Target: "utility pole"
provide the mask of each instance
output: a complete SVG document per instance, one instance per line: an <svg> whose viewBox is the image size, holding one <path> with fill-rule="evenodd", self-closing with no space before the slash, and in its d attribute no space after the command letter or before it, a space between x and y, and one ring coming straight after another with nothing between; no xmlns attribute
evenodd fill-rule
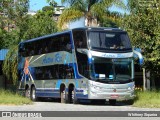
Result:
<svg viewBox="0 0 160 120"><path fill-rule="evenodd" d="M145 68L141 68L143 69L143 90L146 91L146 79Z"/></svg>

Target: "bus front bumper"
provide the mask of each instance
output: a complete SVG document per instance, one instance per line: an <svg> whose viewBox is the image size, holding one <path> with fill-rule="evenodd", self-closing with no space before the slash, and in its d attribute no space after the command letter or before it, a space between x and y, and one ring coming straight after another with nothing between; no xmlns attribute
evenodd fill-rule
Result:
<svg viewBox="0 0 160 120"><path fill-rule="evenodd" d="M114 100L121 101L125 100L129 100L134 99L135 95L134 92L126 93L100 93L90 92L89 97L88 95L88 99L93 99L104 100L108 101L113 99Z"/></svg>

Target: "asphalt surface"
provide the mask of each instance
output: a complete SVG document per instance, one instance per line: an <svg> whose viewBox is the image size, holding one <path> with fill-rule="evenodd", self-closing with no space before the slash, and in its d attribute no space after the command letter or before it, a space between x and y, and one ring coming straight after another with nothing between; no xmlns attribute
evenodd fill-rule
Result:
<svg viewBox="0 0 160 120"><path fill-rule="evenodd" d="M94 103L90 103L72 104L68 104L60 103L56 101L47 100L43 101L45 100L41 101L35 102L31 105L17 105L19 106L11 105L0 105L0 111L3 112L12 112L23 113L27 112L26 114L33 112L37 113L42 112L42 117L40 118L31 116L30 120L31 119L38 120L53 119L54 117L54 120L72 120L92 120L106 120L106 118L112 120L117 120L115 119L122 120L128 120L128 117L130 120L134 119L147 120L158 120L160 117L158 117L153 116L150 118L139 115L141 114L148 113L149 115L153 113L154 114L158 114L158 116L160 116L160 108L141 108L133 107L130 105L129 105L122 103L118 103L114 106L112 106L108 104ZM21 119L22 120L22 118L18 116L17 118L16 114L15 113L13 118L4 117L0 117L0 120L8 120L12 119L13 120L17 120ZM27 119L29 118L23 117L23 120ZM128 114L133 115L129 117Z"/></svg>

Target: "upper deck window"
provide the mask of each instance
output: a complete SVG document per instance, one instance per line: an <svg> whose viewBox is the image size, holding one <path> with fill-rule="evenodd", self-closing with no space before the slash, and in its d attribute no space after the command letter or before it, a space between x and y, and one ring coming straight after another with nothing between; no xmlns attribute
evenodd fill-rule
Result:
<svg viewBox="0 0 160 120"><path fill-rule="evenodd" d="M91 49L102 50L122 51L127 50L131 50L131 46L129 38L126 32L121 32L105 31L91 31L89 32L88 33L89 41Z"/></svg>
<svg viewBox="0 0 160 120"><path fill-rule="evenodd" d="M24 57L38 55L45 54L53 52L57 52L61 51L72 52L72 47L70 33L66 33L62 34L49 37L39 38L41 39L37 40L34 41L21 43L19 47L19 55L22 55Z"/></svg>
<svg viewBox="0 0 160 120"><path fill-rule="evenodd" d="M86 35L86 31L84 30L74 30L73 32L73 36L75 48L87 48L87 44Z"/></svg>

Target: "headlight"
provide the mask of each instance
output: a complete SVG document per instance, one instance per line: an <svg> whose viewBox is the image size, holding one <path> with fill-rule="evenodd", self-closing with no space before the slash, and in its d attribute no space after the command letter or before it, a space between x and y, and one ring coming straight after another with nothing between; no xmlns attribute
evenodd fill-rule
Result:
<svg viewBox="0 0 160 120"><path fill-rule="evenodd" d="M131 87L128 87L129 92L131 89L132 91Z"/></svg>

